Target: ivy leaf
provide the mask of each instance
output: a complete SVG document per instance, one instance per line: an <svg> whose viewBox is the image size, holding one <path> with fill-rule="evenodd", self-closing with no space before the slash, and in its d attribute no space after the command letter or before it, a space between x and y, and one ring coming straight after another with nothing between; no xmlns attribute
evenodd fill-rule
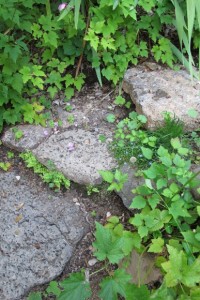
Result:
<svg viewBox="0 0 200 300"><path fill-rule="evenodd" d="M131 276L124 271L126 270L119 269L115 271L113 276L104 278L100 284L101 290L99 294L100 298L103 300L118 300L118 294L122 296L123 297L125 297L126 293L126 287L130 280L131 280Z"/></svg>
<svg viewBox="0 0 200 300"><path fill-rule="evenodd" d="M86 281L85 276L83 272L78 272L80 273L72 273L69 278L68 278L64 280L60 283L60 286L64 289L58 297L57 299L60 300L75 300L79 299L80 300L84 300L89 299L91 295L91 291L89 283Z"/></svg>
<svg viewBox="0 0 200 300"><path fill-rule="evenodd" d="M94 254L100 261L104 260L107 258L110 262L111 263L118 263L124 256L123 252L122 251L122 242L121 238L114 239L114 238L110 229L106 228L100 224L96 222L96 230L95 235L96 239L92 246L94 246L96 250Z"/></svg>
<svg viewBox="0 0 200 300"><path fill-rule="evenodd" d="M159 237L160 238L154 239L151 240L152 243L148 251L148 252L157 253L161 253L164 245L164 241L163 239Z"/></svg>
<svg viewBox="0 0 200 300"><path fill-rule="evenodd" d="M135 284L128 284L125 291L126 294L125 299L128 300L139 300L137 299L145 300L149 300L150 298L150 293L146 285L138 286Z"/></svg>

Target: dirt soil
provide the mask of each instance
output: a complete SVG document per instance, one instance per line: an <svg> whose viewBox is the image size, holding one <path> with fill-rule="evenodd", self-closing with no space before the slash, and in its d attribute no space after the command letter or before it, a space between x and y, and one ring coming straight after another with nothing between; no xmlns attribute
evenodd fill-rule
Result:
<svg viewBox="0 0 200 300"><path fill-rule="evenodd" d="M88 270L90 275L103 267L103 263L97 262L92 266L90 266L90 260L95 258L93 255L93 248L92 244L94 240L95 222L100 222L101 224L105 224L108 216L114 215L118 216L121 220L123 222L129 219L130 213L123 204L122 200L114 193L107 193L105 187L98 193L93 193L89 196L85 187L72 183L70 188L76 192L78 196L76 200L81 209L87 213L87 217L86 220L89 224L90 229L87 235L82 240L77 247L70 261L66 266L61 275L55 280L61 281L71 273L79 271L82 269ZM45 190L49 188L47 184L43 183L40 177L36 174L34 174L33 170L26 167L23 161L19 156L19 153L0 145L0 162L10 162L11 166L10 170L16 171L19 176L26 176L31 182L33 180ZM92 296L89 300L98 300L99 283L106 274L103 270L90 277L90 282L92 289ZM112 94L112 96L108 101L107 105L113 105L113 101L115 92L110 92L109 86L102 89L104 98ZM90 97L96 88L87 85L79 95L85 96L87 102L87 97ZM129 113L125 110L123 113L118 112L118 108L114 106L113 113L117 111L117 117L119 120ZM34 287L34 291L44 291L48 285ZM105 129L107 127L107 132L114 124L108 124L105 120ZM14 152L14 158L8 158L8 152ZM100 102L98 107L99 113L106 108L101 106ZM65 190L58 191L56 196L65 194ZM45 300L55 299L54 297L48 296ZM98 127L99 123L95 123L93 127ZM80 102L79 102L79 106L85 104ZM27 299L27 295L21 300ZM101 104L105 106L105 102ZM100 96L102 99L102 94Z"/></svg>

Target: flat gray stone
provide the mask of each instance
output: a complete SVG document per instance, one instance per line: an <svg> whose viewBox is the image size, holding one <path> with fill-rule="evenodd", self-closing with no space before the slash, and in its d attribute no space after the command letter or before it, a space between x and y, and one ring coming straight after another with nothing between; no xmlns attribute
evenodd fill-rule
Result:
<svg viewBox="0 0 200 300"><path fill-rule="evenodd" d="M98 136L94 133L80 129L76 130L74 129L55 135L51 136L48 140L41 144L35 149L32 152L37 158L40 162L48 167L49 160L54 164L55 168L61 172L69 179L80 184L84 184L87 185L91 184L93 185L102 183L102 179L97 170L108 170L116 167L116 163L109 152L107 144L99 142Z"/></svg>
<svg viewBox="0 0 200 300"><path fill-rule="evenodd" d="M51 280L60 275L73 253L73 250L76 244L83 236L87 228L87 224L83 215L79 208L73 203L73 193L68 191L64 196L58 195L50 191L46 191L34 182L24 178L17 180L14 173L0 173L0 229L0 299L5 300L21 300L24 294L36 285L43 284Z"/></svg>
<svg viewBox="0 0 200 300"><path fill-rule="evenodd" d="M116 193L120 196L122 200L124 205L129 209L132 210L129 208L132 202L134 197L137 196L131 191L134 189L138 186L143 184L144 182L144 181L143 177L136 176L137 169L136 167L131 165L132 164L125 163L121 168L120 166L120 170L123 174L127 174L128 176L128 178L123 187L121 191L117 192Z"/></svg>
<svg viewBox="0 0 200 300"><path fill-rule="evenodd" d="M170 112L172 117L175 115L184 122L186 131L190 131L198 129L200 126L200 82L195 79L192 82L188 73L183 70L179 71L175 71L166 68L162 68L156 64L150 64L158 67L154 68L144 65L129 69L126 73L124 77L123 87L124 91L128 93L136 107L137 112L146 116L148 120L147 127L151 130L163 122L163 112ZM188 111L191 109L195 109L198 113L198 118L192 118L188 116Z"/></svg>
<svg viewBox="0 0 200 300"><path fill-rule="evenodd" d="M5 131L5 132L2 138L2 143L6 146L12 149L16 150L20 152L27 150L33 149L39 145L39 144L50 136L53 130L49 128L45 128L39 125L35 126L36 125L18 125L20 126L15 126ZM23 136L19 139L15 138L14 130L19 130L23 132Z"/></svg>

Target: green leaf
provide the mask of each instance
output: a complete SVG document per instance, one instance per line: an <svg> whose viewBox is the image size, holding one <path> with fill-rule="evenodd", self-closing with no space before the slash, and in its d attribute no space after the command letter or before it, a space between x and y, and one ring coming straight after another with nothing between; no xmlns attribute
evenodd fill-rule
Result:
<svg viewBox="0 0 200 300"><path fill-rule="evenodd" d="M41 292L34 292L30 294L29 295L27 300L42 300L42 296Z"/></svg>
<svg viewBox="0 0 200 300"><path fill-rule="evenodd" d="M128 284L126 287L125 293L126 293L125 299L128 300L149 300L150 298L150 293L146 285L141 285L140 287L135 284Z"/></svg>
<svg viewBox="0 0 200 300"><path fill-rule="evenodd" d="M102 176L103 180L109 183L112 183L114 179L114 174L110 171L98 170L100 171L98 171L101 176Z"/></svg>
<svg viewBox="0 0 200 300"><path fill-rule="evenodd" d="M46 292L49 294L52 294L56 296L59 296L61 294L61 290L58 285L58 282L56 281L51 281L47 289L46 288Z"/></svg>
<svg viewBox="0 0 200 300"><path fill-rule="evenodd" d="M165 278L166 286L169 287L173 287L177 285L178 283L182 283L186 286L189 287L193 287L197 283L199 283L200 279L200 258L196 259L193 264L188 265L187 258L185 252L181 251L179 251L175 248L172 247L168 245L167 247L170 255L169 256L169 261L162 263L162 267L166 273Z"/></svg>
<svg viewBox="0 0 200 300"><path fill-rule="evenodd" d="M180 141L178 137L174 138L171 139L171 144L174 149L178 149L182 146L181 145Z"/></svg>
<svg viewBox="0 0 200 300"><path fill-rule="evenodd" d="M94 246L96 250L94 254L100 261L104 260L107 258L110 262L111 263L118 263L124 256L123 252L122 251L122 243L121 238L114 238L110 229L106 228L100 224L96 222L96 230L95 235L96 239L92 246Z"/></svg>
<svg viewBox="0 0 200 300"><path fill-rule="evenodd" d="M113 114L108 114L106 118L109 123L114 123L115 121L115 115Z"/></svg>
<svg viewBox="0 0 200 300"><path fill-rule="evenodd" d="M167 180L163 178L159 178L161 179L158 179L156 183L157 189L162 189L162 188L167 186Z"/></svg>
<svg viewBox="0 0 200 300"><path fill-rule="evenodd" d="M150 248L149 246L148 252L159 253L161 253L163 249L164 244L164 240L163 239L159 237L160 238L154 239L152 239L151 242L152 242Z"/></svg>
<svg viewBox="0 0 200 300"><path fill-rule="evenodd" d="M80 273L72 273L69 278L68 278L64 280L60 283L60 286L64 289L58 297L57 299L60 300L75 300L79 299L80 300L84 300L89 299L91 295L91 291L90 287L89 282L86 281L85 276L83 272L78 272Z"/></svg>
<svg viewBox="0 0 200 300"><path fill-rule="evenodd" d="M153 151L151 149L143 147L141 147L142 153L143 154L145 158L150 159L152 159L153 153Z"/></svg>
<svg viewBox="0 0 200 300"><path fill-rule="evenodd" d="M100 298L103 300L118 300L118 295L120 295L124 298L126 294L125 290L127 285L131 279L131 276L124 271L126 270L119 269L115 271L113 276L104 278L100 284L101 289L99 293Z"/></svg>
<svg viewBox="0 0 200 300"><path fill-rule="evenodd" d="M114 103L117 105L120 105L121 106L125 104L126 102L126 100L121 96L117 96L115 99Z"/></svg>
<svg viewBox="0 0 200 300"><path fill-rule="evenodd" d="M145 198L140 195L139 195L133 198L133 200L132 205L131 203L130 208L141 209L145 207L146 206L146 202Z"/></svg>

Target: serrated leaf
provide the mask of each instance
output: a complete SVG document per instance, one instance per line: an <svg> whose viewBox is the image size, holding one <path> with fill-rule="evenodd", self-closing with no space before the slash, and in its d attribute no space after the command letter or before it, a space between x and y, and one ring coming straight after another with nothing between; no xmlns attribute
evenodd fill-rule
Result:
<svg viewBox="0 0 200 300"><path fill-rule="evenodd" d="M165 280L167 287L173 287L177 285L179 283L183 283L183 284L188 287L192 287L196 285L195 284L200 282L200 258L195 259L194 263L189 265L187 259L186 255L183 251L179 251L175 248L172 247L168 245L167 247L170 255L169 256L169 261L166 262L161 265L166 273L165 278Z"/></svg>
<svg viewBox="0 0 200 300"><path fill-rule="evenodd" d="M96 228L95 235L96 239L92 246L94 246L96 250L94 254L100 261L104 260L107 258L110 262L111 263L118 263L124 256L123 252L122 251L122 242L120 238L114 238L110 229L106 228L100 224L96 222Z"/></svg>
<svg viewBox="0 0 200 300"><path fill-rule="evenodd" d="M81 300L85 300L90 298L91 294L91 289L89 284L90 283L86 281L85 276L83 272L78 272L80 273L72 273L69 278L66 279L61 282L60 285L63 289L63 290L57 299L60 300L77 300L77 299Z"/></svg>
<svg viewBox="0 0 200 300"><path fill-rule="evenodd" d="M98 171L101 176L102 176L103 180L109 183L112 183L114 179L114 174L110 171L98 170L100 171Z"/></svg>
<svg viewBox="0 0 200 300"><path fill-rule="evenodd" d="M148 250L148 252L157 253L161 253L163 249L164 244L164 240L163 239L159 237L160 238L154 239L151 240L151 245Z"/></svg>
<svg viewBox="0 0 200 300"><path fill-rule="evenodd" d="M174 149L178 149L182 146L181 145L180 141L178 137L174 138L171 139L171 144Z"/></svg>
<svg viewBox="0 0 200 300"><path fill-rule="evenodd" d="M150 298L150 293L146 285L138 286L135 284L128 284L126 287L125 292L126 294L125 299L128 300L149 300Z"/></svg>
<svg viewBox="0 0 200 300"><path fill-rule="evenodd" d="M113 276L104 278L100 284L101 290L99 293L100 298L103 300L118 300L118 295L120 295L123 297L125 297L126 292L125 294L126 287L130 280L131 280L131 276L124 271L126 270L119 269L115 271Z"/></svg>
<svg viewBox="0 0 200 300"><path fill-rule="evenodd" d="M131 206L130 204L130 208L141 209L145 207L146 206L146 202L145 198L140 195L139 195L135 197L134 197Z"/></svg>

